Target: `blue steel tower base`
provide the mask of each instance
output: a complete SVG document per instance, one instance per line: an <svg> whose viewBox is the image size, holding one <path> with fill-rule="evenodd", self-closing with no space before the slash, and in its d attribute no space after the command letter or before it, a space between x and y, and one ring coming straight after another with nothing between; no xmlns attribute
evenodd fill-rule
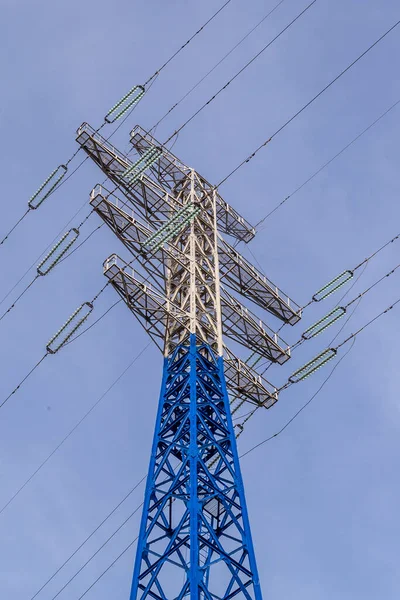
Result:
<svg viewBox="0 0 400 600"><path fill-rule="evenodd" d="M186 598L192 600L262 599L246 506L235 437L224 376L223 358L217 356L210 346L202 342L196 343L196 336L191 334L190 345L180 345L165 359L162 385L146 490L130 600L179 600Z"/></svg>

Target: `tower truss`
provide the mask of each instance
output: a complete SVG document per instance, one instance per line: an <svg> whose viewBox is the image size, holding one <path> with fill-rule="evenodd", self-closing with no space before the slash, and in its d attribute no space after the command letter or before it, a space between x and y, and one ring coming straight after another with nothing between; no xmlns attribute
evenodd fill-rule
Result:
<svg viewBox="0 0 400 600"><path fill-rule="evenodd" d="M232 598L254 600L262 598L246 506L230 404L234 401L270 408L278 399L278 391L257 372L255 365L261 359L281 364L290 359L290 347L248 307L249 302L284 323L295 324L301 317L301 308L244 258L222 235L247 243L255 236L255 229L225 201L211 184L195 170L187 166L140 127L135 127L131 134L132 149L137 154L133 160L116 149L85 122L78 130L77 141L107 176L112 185L96 185L89 197L92 208L116 235L132 256L129 262L113 254L104 263L104 272L110 283L164 355L164 369L132 585L131 600L152 598L162 600L223 600ZM253 364L236 355L246 349L252 350ZM234 344L235 352L227 346L226 339ZM238 293L246 303L239 302Z"/></svg>

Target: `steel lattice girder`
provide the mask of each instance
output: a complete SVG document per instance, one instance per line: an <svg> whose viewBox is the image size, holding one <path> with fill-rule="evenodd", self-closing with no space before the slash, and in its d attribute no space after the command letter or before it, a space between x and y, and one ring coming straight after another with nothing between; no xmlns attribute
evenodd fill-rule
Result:
<svg viewBox="0 0 400 600"><path fill-rule="evenodd" d="M114 288L143 327L161 351L165 350L165 342L166 328L170 327L173 320L178 340L183 343L189 339L189 318L183 311L167 302L165 296L144 282L138 280L134 271L130 266L114 254L104 262L104 271L106 276L111 282ZM259 406L269 408L278 400L278 394L276 388L249 366L234 355L231 350L225 349L226 358L225 363L227 385L232 398L243 397L247 400Z"/></svg>
<svg viewBox="0 0 400 600"><path fill-rule="evenodd" d="M163 379L144 503L130 600L168 600L190 598L194 600L228 600L233 599L262 600L245 500L235 438L223 372L223 359L215 356L210 347L204 344L196 345L196 337L192 334L189 346L178 346L165 361Z"/></svg>
<svg viewBox="0 0 400 600"><path fill-rule="evenodd" d="M301 308L264 276L219 235L218 242L218 251L221 280L226 285L283 321L293 325L298 322L301 317ZM132 253L136 255L143 253L143 245L147 238L154 231L149 226L141 223L131 215L125 201L120 199L115 193L111 193L101 186L96 186L91 193L91 198L90 202L94 209ZM165 258L164 252L159 252L154 257L151 264L155 272L159 273L161 269L159 261L163 262ZM169 244L166 254L178 260L179 254L173 244Z"/></svg>
<svg viewBox="0 0 400 600"><path fill-rule="evenodd" d="M282 321L294 325L301 319L301 308L275 285L263 275L241 255L220 236L218 247L221 282L228 286L256 304L271 313Z"/></svg>
<svg viewBox="0 0 400 600"><path fill-rule="evenodd" d="M125 261L113 254L104 264L104 273L111 282L113 286L142 324L144 322L149 335L156 333L156 343L160 346L159 342L164 339L163 326L168 328L168 320L172 319L178 322L182 329L181 336L176 343L181 343L188 337L190 329L190 315L182 310L162 294L140 279ZM223 320L223 333L243 345L267 359L282 364L290 358L290 348L269 328L227 292L221 288L221 308ZM202 321L201 325L204 330L208 330L207 322ZM151 325L156 326L153 333Z"/></svg>
<svg viewBox="0 0 400 600"><path fill-rule="evenodd" d="M188 166L185 165L165 147L163 147L163 153L157 163L151 167L152 172L161 185L165 188L169 189L172 193L176 193L187 178L191 170ZM218 228L222 231L232 236L241 241L248 242L255 236L255 229L231 206L223 200L217 192L216 196ZM140 155L147 151L152 146L160 146L159 142L148 133L137 125L131 132L131 143ZM202 194L207 189L210 193L213 189L212 185L204 178L197 173L202 185Z"/></svg>
<svg viewBox="0 0 400 600"><path fill-rule="evenodd" d="M176 161L178 160L163 147L163 154L149 170L157 180L155 182L145 175L141 176L140 180L132 184L122 176L133 164L131 160L113 146L87 123L83 123L77 132L77 141L85 151L107 176L119 186L132 198L133 204L146 212L146 195L157 194L157 190L161 196L160 207L162 212L164 203L168 206L168 194L165 189L170 190L172 196L176 196L175 179L166 178L162 176L167 168L172 166L171 157ZM255 231L253 227L217 194L217 218L220 229L239 240L248 242L254 237ZM151 144L143 137L143 144L138 146L139 154L148 150ZM147 218L154 219L154 197L149 200L153 205L147 213ZM189 169L183 165L183 169L180 173L180 179L186 179ZM202 178L202 182L211 190L212 186Z"/></svg>

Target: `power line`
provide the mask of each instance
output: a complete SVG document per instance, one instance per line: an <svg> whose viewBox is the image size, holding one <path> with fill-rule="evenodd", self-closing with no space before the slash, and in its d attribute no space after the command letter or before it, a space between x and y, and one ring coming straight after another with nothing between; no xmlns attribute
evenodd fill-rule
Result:
<svg viewBox="0 0 400 600"><path fill-rule="evenodd" d="M205 108L216 98L260 56L265 51L277 40L313 6L318 0L312 0L312 2L304 9L283 29L249 61L222 87L206 102L188 119L165 141L164 145L168 143L171 139L179 133Z"/></svg>
<svg viewBox="0 0 400 600"><path fill-rule="evenodd" d="M96 233L99 229L103 227L104 223L102 223L98 226L89 234L87 236L81 243L70 252L64 258L59 261L59 265L60 264L66 260L79 249Z"/></svg>
<svg viewBox="0 0 400 600"><path fill-rule="evenodd" d="M336 346L335 350L339 349L353 339L360 333L376 321L389 312L396 306L400 303L400 298L395 301L395 302L379 313L360 328L356 332L352 334L337 346Z"/></svg>
<svg viewBox="0 0 400 600"><path fill-rule="evenodd" d="M6 398L0 404L0 410L8 401L20 388L23 384L40 365L44 361L46 357L59 351L62 347L66 345L71 336L83 323L89 315L93 307L93 305L109 284L109 280L93 298L90 302L86 302L79 307L57 333L48 343L46 347L46 352L42 357ZM79 319L79 322L70 333L66 336L64 340L60 341L56 349L52 350L50 347L53 341L68 327L84 306L90 307L85 317ZM107 314L105 312L97 322Z"/></svg>
<svg viewBox="0 0 400 600"><path fill-rule="evenodd" d="M232 0L228 0L188 39L188 40L170 56L170 58L166 61L150 76L142 87L143 92L138 99L146 92L145 87L150 84L149 88L164 68L190 44L194 38L198 35L222 12L225 7L229 5ZM80 151L82 147L79 147L64 164L60 165L66 172L62 175L59 181L50 192L45 195L42 201L50 196L66 182L86 161L89 157L85 157L77 167L65 179L64 176L68 170L68 166ZM0 246L6 241L11 234L31 211L39 207L41 201L37 206L33 206L29 203L28 208L25 212L7 233L0 242ZM96 129L96 133L100 132L104 126L114 121L107 120L109 113L104 117L103 123ZM38 192L43 189L46 184L54 177L55 170L42 186ZM135 101L129 113L130 115L132 111L138 105ZM135 88L133 88L120 102L125 99L133 92ZM114 133L118 130L122 123L112 132ZM126 109L119 113L122 115Z"/></svg>
<svg viewBox="0 0 400 600"><path fill-rule="evenodd" d="M253 452L255 450L271 440L276 438L284 432L290 425L300 414L317 396L322 390L340 364L353 348L355 341L355 337L353 343L347 351L334 366L329 374L318 389L304 405L287 421L283 427L274 434L268 437L252 447L247 451L238 458L242 458Z"/></svg>
<svg viewBox="0 0 400 600"><path fill-rule="evenodd" d="M280 0L262 19L258 21L256 25L251 28L213 67L192 87L168 110L150 130L150 133L157 128L166 117L176 108L195 90L199 87L199 85L223 63L251 34L258 29L265 20L274 13L285 0Z"/></svg>
<svg viewBox="0 0 400 600"><path fill-rule="evenodd" d="M294 120L300 115L322 95L336 82L355 65L391 32L400 24L400 19L382 35L343 70L309 101L293 115L281 126L251 154L238 165L215 186L219 187L223 184L239 170L244 165L254 158L259 151L266 146Z"/></svg>
<svg viewBox="0 0 400 600"><path fill-rule="evenodd" d="M8 396L0 403L0 410L8 401L20 388L23 384L30 376L40 365L45 359L48 355L47 351L42 357L34 366L24 377Z"/></svg>
<svg viewBox="0 0 400 600"><path fill-rule="evenodd" d="M82 599L98 582L126 553L134 544L137 540L139 536L137 536L129 545L125 547L125 548L114 560L97 578L85 591L78 599L78 600L82 600Z"/></svg>
<svg viewBox="0 0 400 600"><path fill-rule="evenodd" d="M336 154L319 168L291 193L280 202L268 213L256 223L255 228L257 229L262 224L291 198L301 190L326 168L339 157L357 141L369 131L377 124L396 107L400 104L400 99L399 99L387 109L377 118L348 143ZM258 230L260 232L264 230L266 225Z"/></svg>
<svg viewBox="0 0 400 600"><path fill-rule="evenodd" d="M224 8L228 6L232 0L228 0L198 29L177 51L175 51L167 61L145 82L144 86L151 82L152 79L158 75L180 52L190 44L192 40L204 30L206 26L214 20L218 14L220 14L224 9Z"/></svg>
<svg viewBox="0 0 400 600"><path fill-rule="evenodd" d="M66 346L75 341L91 329L103 319L114 307L122 301L122 299L119 299L111 305L99 318L77 335L68 341L65 345Z"/></svg>
<svg viewBox="0 0 400 600"><path fill-rule="evenodd" d="M123 498L107 515L74 551L63 563L46 581L36 593L32 596L30 600L34 600L39 594L56 576L80 550L97 532L117 510L132 494L144 481L146 478L146 474ZM132 513L128 519L134 514L136 513ZM140 505L136 510L140 509ZM114 534L119 531L119 528Z"/></svg>
<svg viewBox="0 0 400 600"><path fill-rule="evenodd" d="M0 510L1 515L6 509L41 470L54 455L80 426L113 388L122 378L149 347L152 342L150 341L131 361L128 365L112 383L108 388L98 399L83 416L72 428L61 441L46 458L26 480Z"/></svg>
<svg viewBox="0 0 400 600"><path fill-rule="evenodd" d="M74 574L52 598L51 600L55 600L69 585L83 570L99 553L115 536L128 522L137 512L143 505L143 501L123 522L107 539ZM147 477L145 476L142 481Z"/></svg>
<svg viewBox="0 0 400 600"><path fill-rule="evenodd" d="M52 240L36 259L13 286L2 299L0 302L0 306L7 299L14 290L23 280L30 271L38 262L57 240L59 236L63 233L75 218L81 211L86 205L86 200L85 202L63 227ZM92 210L85 218L77 227L79 230L82 226L89 218L93 212Z"/></svg>

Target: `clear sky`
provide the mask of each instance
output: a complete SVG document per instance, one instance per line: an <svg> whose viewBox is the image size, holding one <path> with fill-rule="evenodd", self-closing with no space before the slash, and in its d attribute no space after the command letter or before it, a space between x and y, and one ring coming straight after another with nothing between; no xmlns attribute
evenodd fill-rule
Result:
<svg viewBox="0 0 400 600"><path fill-rule="evenodd" d="M280 437L243 458L242 466L264 598L288 600L396 600L400 597L399 452L398 336L400 309L391 312L358 337L356 344L317 398ZM133 85L141 83L223 3L185 0L136 2L0 0L2 185L2 234L25 211L27 201L52 169L72 155L76 128L85 120L97 127L107 110ZM161 355L151 346L41 471L0 516L0 599L27 600L147 471L162 365ZM173 151L212 182L217 182L400 17L397 1L318 0L314 7L181 133ZM399 106L269 219L250 247L269 277L301 304L305 304L317 288L343 270L352 267L400 230L398 164ZM0 413L0 503L2 507L149 340L122 302L89 333L55 356L49 357ZM400 30L395 31L220 190L226 200L255 223L400 97L398 69ZM104 283L101 263L111 252L127 253L111 232L103 228L79 251L35 285L0 325L1 400L43 354L46 342L81 302L91 299ZM149 128L273 6L274 2L235 0L164 72L115 138L116 145L126 149L133 124ZM25 221L1 249L1 298L84 202L102 175L89 160L76 176ZM157 137L162 141L307 4L288 0L157 129ZM330 371L328 367L286 392L272 410L259 414L239 440L240 453L279 429L315 391ZM76 600L138 533L139 512L58 598ZM49 600L141 501L143 488L139 488L37 599ZM85 597L89 600L128 599L134 555L134 546ZM400 296L399 276L395 274L365 297L340 340ZM295 352L289 366L270 368L269 379L279 387L291 372L327 345L335 330ZM365 288L398 263L400 240L371 262L349 297ZM293 343L305 328L334 305L334 299L306 310L302 324L281 333ZM93 320L117 298L109 288L96 305ZM81 235L90 232L100 221L92 215ZM89 211L84 207L74 224Z"/></svg>

